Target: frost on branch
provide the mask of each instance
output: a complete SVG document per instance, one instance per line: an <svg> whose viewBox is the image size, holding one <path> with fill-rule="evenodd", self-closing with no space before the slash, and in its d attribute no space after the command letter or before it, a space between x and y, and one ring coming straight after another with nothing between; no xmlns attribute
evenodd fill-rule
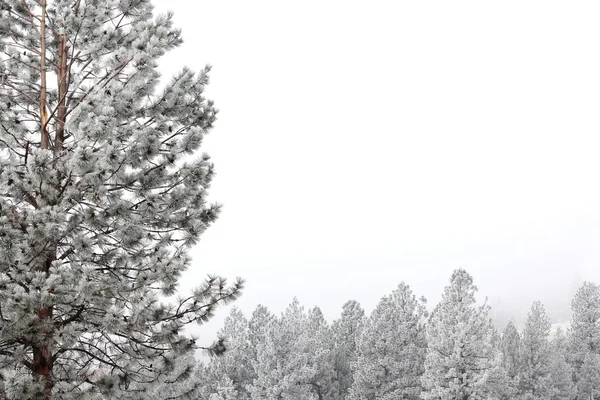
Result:
<svg viewBox="0 0 600 400"><path fill-rule="evenodd" d="M221 277L209 277L191 294L174 298L181 273L192 265L188 250L217 218L221 206L207 203L207 193L215 171L208 155L197 153L204 136L210 131L218 112L205 96L209 67L197 74L184 67L163 89L158 89L157 59L181 43L180 32L172 26L171 15L153 16L149 0L46 0L34 1L0 0L0 299L2 326L0 333L0 370L8 397L19 398L18 391L38 391L43 398L73 398L131 391L134 386L158 383L169 372L165 357L186 354L196 348L194 340L182 334L186 324L208 321L217 306L235 299L240 294L241 280L229 285Z"/></svg>

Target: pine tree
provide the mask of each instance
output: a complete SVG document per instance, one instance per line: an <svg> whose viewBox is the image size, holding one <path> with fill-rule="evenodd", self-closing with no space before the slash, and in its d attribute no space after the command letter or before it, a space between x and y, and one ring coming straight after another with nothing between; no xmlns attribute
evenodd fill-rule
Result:
<svg viewBox="0 0 600 400"><path fill-rule="evenodd" d="M531 400L545 400L550 398L552 393L550 372L551 368L551 348L548 340L550 332L551 325L541 302L538 301L533 303L531 310L529 314L522 334L521 345L521 357L522 362L519 377L519 394L522 399Z"/></svg>
<svg viewBox="0 0 600 400"><path fill-rule="evenodd" d="M253 312L249 322L248 330L249 352L249 357L252 367L251 372L250 383L245 387L252 399L259 399L263 392L263 383L267 380L266 376L270 367L274 367L272 363L274 361L268 358L272 352L268 349L268 345L272 344L273 339L272 335L277 323L277 318L264 305L258 305ZM259 374L262 376L259 381Z"/></svg>
<svg viewBox="0 0 600 400"><path fill-rule="evenodd" d="M173 353L165 359L169 366L170 373L162 376L154 385L150 386L143 383L140 384L132 383L128 391L119 393L118 400L162 400L166 399L179 400L197 400L199 392L203 384L200 374L202 369L202 365L196 361L193 353L188 353L181 357L177 354Z"/></svg>
<svg viewBox="0 0 600 400"><path fill-rule="evenodd" d="M353 385L350 390L348 400L366 400L419 399L421 391L420 379L426 352L425 329L424 325L426 316L425 301L414 296L408 285L402 282L391 295L383 297L369 318L359 339Z"/></svg>
<svg viewBox="0 0 600 400"><path fill-rule="evenodd" d="M301 338L304 342L304 351L309 360L309 364L313 366L314 372L307 382L311 386L311 391L317 400L335 400L338 391L334 367L334 345L331 331L319 307L315 307L308 311L307 328Z"/></svg>
<svg viewBox="0 0 600 400"><path fill-rule="evenodd" d="M493 386L488 383L489 375L497 368L499 361L492 344L493 329L489 316L489 306L486 304L477 308L475 296L477 290L472 278L466 271L460 269L453 272L449 286L445 288L442 299L433 312L427 327L427 336L428 348L425 369L422 379L424 391L421 397L425 400L472 400L486 398L493 395Z"/></svg>
<svg viewBox="0 0 600 400"><path fill-rule="evenodd" d="M267 321L266 329L258 331L255 366L256 378L248 388L252 399L329 400L334 398L337 390L334 377L332 351L333 346L329 329L320 309L315 307L307 314L295 297L293 301L287 308L280 319L273 321L270 315L263 309L255 313L256 321Z"/></svg>
<svg viewBox="0 0 600 400"><path fill-rule="evenodd" d="M509 321L503 332L497 345L499 352L499 356L501 361L495 373L494 380L497 382L493 390L499 399L513 400L518 392L519 380L518 376L520 369L520 336L513 322Z"/></svg>
<svg viewBox="0 0 600 400"><path fill-rule="evenodd" d="M600 355L590 352L584 355L578 376L579 380L577 386L577 399L586 400L596 400L600 395Z"/></svg>
<svg viewBox="0 0 600 400"><path fill-rule="evenodd" d="M316 368L310 361L308 350L306 346L305 333L308 326L308 318L298 299L294 298L293 302L287 307L281 318L276 321L269 326L263 341L258 343L255 367L257 377L249 388L252 400L273 399L279 399L312 400L313 396L311 383L316 373Z"/></svg>
<svg viewBox="0 0 600 400"><path fill-rule="evenodd" d="M228 317L225 319L223 328L218 333L219 337L223 340L224 350L223 354L215 355L206 369L205 373L214 386L219 384L226 377L230 379L240 400L245 400L251 398L246 388L252 382L253 376L253 369L251 361L250 345L248 335L248 321L240 310L235 307L233 307Z"/></svg>
<svg viewBox="0 0 600 400"><path fill-rule="evenodd" d="M248 326L248 335L250 358L255 361L256 357L256 350L259 346L259 345L265 341L272 325L277 320L276 316L269 311L268 308L262 305L258 305L252 314Z"/></svg>
<svg viewBox="0 0 600 400"><path fill-rule="evenodd" d="M217 383L215 388L204 389L202 394L200 398L208 400L237 400L239 399L237 390L235 389L235 385L233 381L229 378L227 376L223 376Z"/></svg>
<svg viewBox="0 0 600 400"><path fill-rule="evenodd" d="M550 378L552 389L551 400L571 400L575 398L576 392L572 379L573 373L571 366L567 363L567 355L568 349L566 336L560 327L554 334L550 344L551 353L550 372Z"/></svg>
<svg viewBox="0 0 600 400"><path fill-rule="evenodd" d="M335 321L332 326L332 332L334 344L334 367L338 391L336 399L340 400L344 400L348 394L353 382L353 365L356 361L357 355L357 344L365 322L365 316L364 311L357 301L352 300L345 303L342 308L342 312L340 318Z"/></svg>
<svg viewBox="0 0 600 400"><path fill-rule="evenodd" d="M181 43L180 32L173 28L170 14L153 17L150 0L0 0L0 114L0 374L4 377L3 388L9 398L75 399L84 396L122 396L134 386L159 382L172 372L167 358L194 350L194 341L182 334L186 324L208 320L218 305L239 295L242 282L227 286L223 278L210 277L188 296L173 299L181 273L192 263L187 250L216 219L220 206L207 204L206 197L215 170L207 155L193 156L216 119L216 108L204 97L208 68L198 74L183 68L160 93L156 60Z"/></svg>
<svg viewBox="0 0 600 400"><path fill-rule="evenodd" d="M503 332L500 345L502 356L502 365L511 379L515 378L518 374L520 366L520 336L515 326L512 321L509 321Z"/></svg>
<svg viewBox="0 0 600 400"><path fill-rule="evenodd" d="M568 359L574 370L579 394L578 398L588 400L597 378L600 374L600 363L598 359L600 355L600 286L586 281L577 291L572 302L573 317L569 333L569 355ZM596 390L595 396L600 399L600 390Z"/></svg>

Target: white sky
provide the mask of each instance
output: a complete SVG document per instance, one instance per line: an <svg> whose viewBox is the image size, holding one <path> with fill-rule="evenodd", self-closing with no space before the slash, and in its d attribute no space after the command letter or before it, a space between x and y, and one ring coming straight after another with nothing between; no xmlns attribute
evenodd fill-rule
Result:
<svg viewBox="0 0 600 400"><path fill-rule="evenodd" d="M209 62L214 66L208 93L222 112L203 149L213 156L217 171L210 198L225 205L223 214L192 253L197 265L187 273L181 289L186 291L208 273L247 279L247 289L236 305L249 315L259 302L279 314L295 295L308 307L318 304L330 320L338 315L345 300L357 299L369 313L382 295L390 293L402 279L434 306L455 267L467 268L501 320L523 317L534 300L543 300L553 321L567 319L572 293L583 280L600 280L600 137L600 45L599 2L515 1L293 1L157 0L157 10L174 10L176 24L183 29L185 44L162 59L161 67L167 78L185 64L198 70ZM228 311L223 310L201 333L210 341Z"/></svg>

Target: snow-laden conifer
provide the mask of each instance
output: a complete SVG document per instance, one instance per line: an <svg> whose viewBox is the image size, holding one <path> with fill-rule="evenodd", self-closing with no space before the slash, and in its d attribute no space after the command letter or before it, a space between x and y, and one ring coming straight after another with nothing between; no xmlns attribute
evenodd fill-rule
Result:
<svg viewBox="0 0 600 400"><path fill-rule="evenodd" d="M534 302L530 311L522 334L521 343L521 367L519 375L519 394L521 399L530 400L539 400L550 399L552 392L552 388L550 372L551 368L551 351L549 339L551 324L543 306L540 301Z"/></svg>
<svg viewBox="0 0 600 400"><path fill-rule="evenodd" d="M588 400L593 387L599 382L600 372L600 338L600 286L590 282L586 282L577 291L571 303L573 314L571 325L569 331L569 362L574 368L579 397L583 399ZM600 396L600 390L596 390L596 396Z"/></svg>
<svg viewBox="0 0 600 400"><path fill-rule="evenodd" d="M117 396L119 400L162 400L166 399L177 400L197 400L199 391L203 384L200 378L201 369L202 365L196 361L193 353L188 353L182 356L178 354L173 353L170 357L166 357L166 362L170 363L169 367L170 373L162 375L158 381L153 385L132 383L127 391L119 391Z"/></svg>
<svg viewBox="0 0 600 400"><path fill-rule="evenodd" d="M262 359L268 353L264 351L265 347L263 347L267 340L271 340L272 333L277 320L276 316L269 311L268 308L259 304L253 312L249 321L248 329L249 353L249 359L252 367L250 371L251 375L249 378L249 383L246 387L246 391L252 396L251 391L260 393L260 385L258 382L259 371L264 372L263 366L259 362L259 352ZM256 382L257 386L253 386Z"/></svg>
<svg viewBox="0 0 600 400"><path fill-rule="evenodd" d="M554 334L550 343L551 355L550 369L551 391L551 400L573 400L576 395L576 389L573 380L573 371L567 360L568 345L566 336L560 327Z"/></svg>
<svg viewBox="0 0 600 400"><path fill-rule="evenodd" d="M197 74L185 67L160 91L156 60L181 43L179 31L173 28L170 14L153 16L149 0L0 0L0 261L0 368L4 390L10 398L74 399L83 396L116 396L140 385L158 382L172 371L167 358L194 350L194 341L182 333L186 324L208 320L218 304L236 298L242 284L227 285L220 277L209 278L188 295L163 300L176 293L178 279L191 262L187 251L216 219L220 206L207 204L206 196L215 171L208 155L194 155L215 121L216 109L205 97L208 68Z"/></svg>
<svg viewBox="0 0 600 400"><path fill-rule="evenodd" d="M336 398L339 400L344 400L349 392L353 382L354 366L357 356L357 344L365 322L365 316L364 311L357 301L352 300L345 303L342 308L342 312L340 318L334 321L332 325L332 333L334 344L334 367L336 378L338 392Z"/></svg>
<svg viewBox="0 0 600 400"><path fill-rule="evenodd" d="M225 319L223 328L218 333L219 337L223 340L224 350L223 354L213 356L208 366L205 371L205 381L208 380L215 387L221 384L224 377L231 379L239 400L248 400L250 396L246 388L252 382L253 374L253 370L248 333L248 321L243 314L238 308L233 307L228 317Z"/></svg>
<svg viewBox="0 0 600 400"><path fill-rule="evenodd" d="M419 399L421 391L421 377L426 352L425 325L426 312L424 299L417 299L407 284L402 283L391 294L382 298L366 323L358 343L356 364L354 370L354 380L350 390L348 400L368 400Z"/></svg>
<svg viewBox="0 0 600 400"><path fill-rule="evenodd" d="M589 352L583 356L583 358L578 375L577 390L577 399L588 400L597 400L600 396L600 356L597 354Z"/></svg>
<svg viewBox="0 0 600 400"><path fill-rule="evenodd" d="M500 343L500 347L502 355L502 365L511 379L515 378L519 372L520 364L520 336L513 322L510 320L503 331Z"/></svg>
<svg viewBox="0 0 600 400"><path fill-rule="evenodd" d="M223 376L217 383L215 387L210 389L210 393L206 399L209 400L237 400L239 399L237 390L235 389L235 385L233 381L229 378L227 376Z"/></svg>
<svg viewBox="0 0 600 400"><path fill-rule="evenodd" d="M493 387L488 381L492 372L496 369L499 363L498 356L492 345L493 328L490 321L488 304L477 306L475 296L477 290L472 278L466 271L459 269L452 274L450 285L446 287L441 301L434 310L427 327L427 337L428 347L424 373L422 379L424 390L421 397L426 400L474 400L485 399L493 396Z"/></svg>
<svg viewBox="0 0 600 400"><path fill-rule="evenodd" d="M262 305L258 305L253 312L249 321L248 330L249 351L251 354L250 358L255 361L256 357L256 350L262 342L264 342L269 334L273 323L277 320L276 316L269 311L268 308Z"/></svg>
<svg viewBox="0 0 600 400"><path fill-rule="evenodd" d="M255 367L257 377L249 388L252 400L271 399L290 399L305 400L312 399L313 394L309 383L316 373L316 367L311 364L308 355L305 341L303 336L308 326L308 319L303 307L295 297L293 302L288 306L282 316L269 326L262 341L258 343Z"/></svg>
<svg viewBox="0 0 600 400"><path fill-rule="evenodd" d="M307 328L301 338L304 342L306 356L309 358L309 364L314 365L314 372L307 382L316 400L335 400L338 392L336 377L334 367L334 346L332 333L319 307L314 307L308 311Z"/></svg>
<svg viewBox="0 0 600 400"><path fill-rule="evenodd" d="M329 337L329 330L320 310L316 307L307 314L296 298L292 301L280 318L269 323L266 329L260 332L260 339L257 343L255 367L256 377L253 382L248 388L253 400L266 399L325 400L333 398L335 391L331 349L332 345ZM265 312L259 312L268 322L271 318Z"/></svg>

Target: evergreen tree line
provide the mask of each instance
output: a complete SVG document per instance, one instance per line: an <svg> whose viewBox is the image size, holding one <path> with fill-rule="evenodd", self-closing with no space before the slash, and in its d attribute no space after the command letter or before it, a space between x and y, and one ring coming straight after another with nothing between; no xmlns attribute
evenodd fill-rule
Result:
<svg viewBox="0 0 600 400"><path fill-rule="evenodd" d="M358 302L352 300L344 304L340 317L329 325L318 306L306 311L296 298L279 318L259 304L248 320L240 310L233 308L220 333L226 351L200 366L195 377L198 387L195 398L206 400L263 399L326 400L390 400L394 399L457 400L485 399L554 400L600 400L600 286L585 282L572 301L573 317L570 329L551 332L551 324L541 302L534 302L521 332L511 321L500 334L492 325L487 304L477 305L475 297L477 290L470 275L465 270L457 270L453 274L440 302L431 313L427 312L424 298L417 298L407 284L402 283L389 295L383 296L368 319Z"/></svg>

